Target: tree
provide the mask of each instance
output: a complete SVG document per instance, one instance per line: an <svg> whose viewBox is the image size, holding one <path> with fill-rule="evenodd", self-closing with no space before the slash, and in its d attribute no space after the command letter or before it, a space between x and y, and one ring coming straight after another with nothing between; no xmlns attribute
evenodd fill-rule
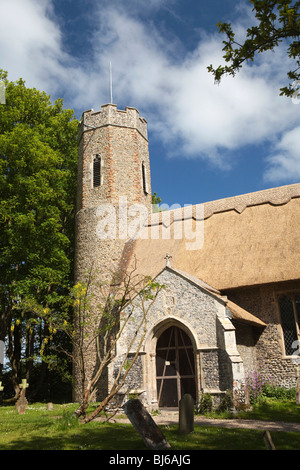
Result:
<svg viewBox="0 0 300 470"><path fill-rule="evenodd" d="M222 22L218 23L219 32L224 33L228 38L223 42L224 46L223 51L225 51L224 60L231 65L220 65L215 70L211 64L207 69L212 73L218 83L224 75L228 74L234 76L242 67L246 61L253 61L256 54L275 49L281 43L286 45L288 57L295 63L294 68L287 73L288 79L292 81L289 85L280 89L281 95L291 96L295 91L294 82L300 79L300 44L299 40L300 32L300 1L286 0L250 0L258 23L247 29L247 33L245 41L241 44L235 40L235 34L232 30L231 24Z"/></svg>
<svg viewBox="0 0 300 470"><path fill-rule="evenodd" d="M48 95L35 89L27 88L22 78L16 82L8 81L6 72L0 70L0 81L5 84L5 104L0 104L0 196L1 200L0 213L0 340L8 339L8 354L16 396L19 391L20 374L26 374L27 380L45 337L49 334L48 325L43 318L43 312L50 308L59 311L60 305L67 294L70 284L73 257L77 151L77 121L72 110L63 110L63 101L58 99L53 105Z"/></svg>
<svg viewBox="0 0 300 470"><path fill-rule="evenodd" d="M152 195L152 212L155 213L160 212L159 205L160 203L161 205L162 200L157 194L155 191Z"/></svg>
<svg viewBox="0 0 300 470"><path fill-rule="evenodd" d="M73 321L68 321L61 316L56 316L56 324L54 312L49 312L49 319L52 323L52 330L62 331L69 337L73 344L73 352L66 351L80 378L80 393L81 397L80 404L75 414L84 418L84 422L88 422L95 418L108 404L124 385L127 377L135 363L147 331L147 315L159 292L165 286L156 282L149 277L137 275L134 268L131 272L113 274L113 281L109 283L95 284L92 268L88 274L88 279L86 283L79 283L74 286L71 293L74 310ZM99 382L110 364L114 361L116 349L121 341L127 343L121 360L114 372L114 381L101 403L91 414L87 416L87 409L89 404L95 396ZM93 373L89 376L88 363L91 356L94 362ZM52 352L61 349L61 345L53 345ZM129 325L133 327L131 338L128 334ZM97 299L93 293L96 285ZM123 337L126 329L126 342ZM134 353L131 352L134 346Z"/></svg>

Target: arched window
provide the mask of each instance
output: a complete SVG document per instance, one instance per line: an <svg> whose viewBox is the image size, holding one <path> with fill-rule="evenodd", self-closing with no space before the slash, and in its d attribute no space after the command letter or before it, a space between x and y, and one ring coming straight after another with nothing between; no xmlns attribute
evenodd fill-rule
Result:
<svg viewBox="0 0 300 470"><path fill-rule="evenodd" d="M143 190L145 194L148 194L147 180L146 177L146 168L144 162L142 164L142 176L143 186Z"/></svg>
<svg viewBox="0 0 300 470"><path fill-rule="evenodd" d="M97 187L101 185L101 159L98 154L96 156L93 161L93 187Z"/></svg>
<svg viewBox="0 0 300 470"><path fill-rule="evenodd" d="M287 295L282 295L279 299L279 304L281 319L281 324L283 332L285 351L285 355L292 355L297 352L298 346L293 345L294 341L299 340L300 336L300 298L300 294L291 294Z"/></svg>

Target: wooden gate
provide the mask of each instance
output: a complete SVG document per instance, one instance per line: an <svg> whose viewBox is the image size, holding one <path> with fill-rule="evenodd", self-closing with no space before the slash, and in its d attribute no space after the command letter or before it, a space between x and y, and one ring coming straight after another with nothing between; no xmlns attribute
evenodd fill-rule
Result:
<svg viewBox="0 0 300 470"><path fill-rule="evenodd" d="M156 372L158 405L160 408L165 407L177 408L180 400L184 394L189 393L196 400L195 371L195 366L193 345L188 335L181 329L175 326L171 326L161 334L157 342L156 351Z"/></svg>

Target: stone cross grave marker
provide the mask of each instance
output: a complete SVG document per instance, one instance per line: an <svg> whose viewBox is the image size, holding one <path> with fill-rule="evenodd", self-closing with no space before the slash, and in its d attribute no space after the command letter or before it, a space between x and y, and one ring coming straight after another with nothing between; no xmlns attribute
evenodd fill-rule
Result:
<svg viewBox="0 0 300 470"><path fill-rule="evenodd" d="M190 394L185 394L182 398L179 403L179 433L182 434L187 434L194 431L194 400Z"/></svg>
<svg viewBox="0 0 300 470"><path fill-rule="evenodd" d="M21 389L21 393L19 398L17 401L15 406L18 411L19 414L24 414L26 409L28 405L28 402L25 395L26 395L26 388L30 387L29 386L26 379L23 379L21 384L19 384L19 385Z"/></svg>
<svg viewBox="0 0 300 470"><path fill-rule="evenodd" d="M138 433L139 433L147 447L153 450L159 450L170 449L171 447L165 438L163 434L143 405L138 399L131 399L124 404L123 408L127 416L134 427Z"/></svg>

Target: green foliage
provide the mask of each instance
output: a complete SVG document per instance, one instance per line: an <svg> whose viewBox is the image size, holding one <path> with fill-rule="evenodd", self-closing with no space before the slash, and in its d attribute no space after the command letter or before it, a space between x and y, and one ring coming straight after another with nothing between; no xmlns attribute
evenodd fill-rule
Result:
<svg viewBox="0 0 300 470"><path fill-rule="evenodd" d="M152 204L160 204L162 201L160 197L156 195L158 194L155 191L152 196Z"/></svg>
<svg viewBox="0 0 300 470"><path fill-rule="evenodd" d="M270 384L269 384L264 387L263 392L261 396L261 398L271 398L281 400L295 400L296 398L296 389L294 388L287 388L274 385Z"/></svg>
<svg viewBox="0 0 300 470"><path fill-rule="evenodd" d="M16 384L21 373L29 373L35 360L39 358L41 346L48 350L50 336L55 340L55 334L49 330L49 312L59 314L69 289L73 263L77 152L77 121L72 110L63 110L63 101L58 99L53 105L49 96L35 89L26 88L24 81L10 82L5 71L0 70L0 80L5 83L6 95L6 103L0 106L0 311L0 339L8 337L9 349L8 358L15 369L13 376ZM47 336L47 343L43 342Z"/></svg>
<svg viewBox="0 0 300 470"><path fill-rule="evenodd" d="M78 418L74 413L72 410L64 410L62 416L58 418L57 419L56 423L56 427L58 431L66 431L70 429L75 428L79 426L79 422Z"/></svg>
<svg viewBox="0 0 300 470"><path fill-rule="evenodd" d="M296 393L295 388L286 388L278 385L273 377L269 375L267 369L260 360L255 370L248 371L245 378L246 391L247 389L250 399L250 403L254 404L258 402L264 401L265 398L273 398L283 400L296 399Z"/></svg>
<svg viewBox="0 0 300 470"><path fill-rule="evenodd" d="M196 412L198 414L206 414L211 412L213 407L213 403L211 394L207 393L204 393L202 396L200 401L197 407Z"/></svg>
<svg viewBox="0 0 300 470"><path fill-rule="evenodd" d="M146 446L131 424L93 422L84 424L71 418L76 405L72 404L59 405L54 403L53 411L47 411L45 403L38 403L29 406L24 415L19 415L13 406L0 406L0 442L1 450L132 450L146 450ZM170 445L172 450L266 450L261 430L235 429L229 429L195 423L194 432L187 435L178 435L178 423L173 425L159 426ZM281 432L272 432L272 438L277 450L294 450L299 449L300 443L299 433ZM280 401L276 418L280 421L284 419L293 417L294 409L289 409L285 406L286 413L280 412ZM274 415L263 415L259 413L256 419L260 419L264 416L274 421ZM296 418L295 422L299 422L299 411ZM58 417L63 417L62 422Z"/></svg>
<svg viewBox="0 0 300 470"><path fill-rule="evenodd" d="M217 410L220 414L221 413L232 410L233 406L233 403L232 394L230 390L227 390L225 394L221 400Z"/></svg>
<svg viewBox="0 0 300 470"><path fill-rule="evenodd" d="M156 192L154 192L152 196L152 211L153 213L160 212L159 205L162 201L160 197L159 196L158 197Z"/></svg>
<svg viewBox="0 0 300 470"><path fill-rule="evenodd" d="M225 53L223 57L229 65L218 66L215 70L211 64L207 69L212 73L218 83L224 75L228 74L234 76L242 67L246 61L254 61L256 54L275 49L281 43L285 45L289 57L294 64L294 69L287 72L288 78L293 82L300 79L300 45L299 41L300 31L300 2L291 0L250 0L255 13L256 23L254 26L248 28L246 38L244 42L240 44L235 40L235 36L230 23L218 23L219 32L226 35L227 39L223 41L224 46L223 50ZM289 86L283 87L280 94L289 96L293 94L294 88L290 82Z"/></svg>

